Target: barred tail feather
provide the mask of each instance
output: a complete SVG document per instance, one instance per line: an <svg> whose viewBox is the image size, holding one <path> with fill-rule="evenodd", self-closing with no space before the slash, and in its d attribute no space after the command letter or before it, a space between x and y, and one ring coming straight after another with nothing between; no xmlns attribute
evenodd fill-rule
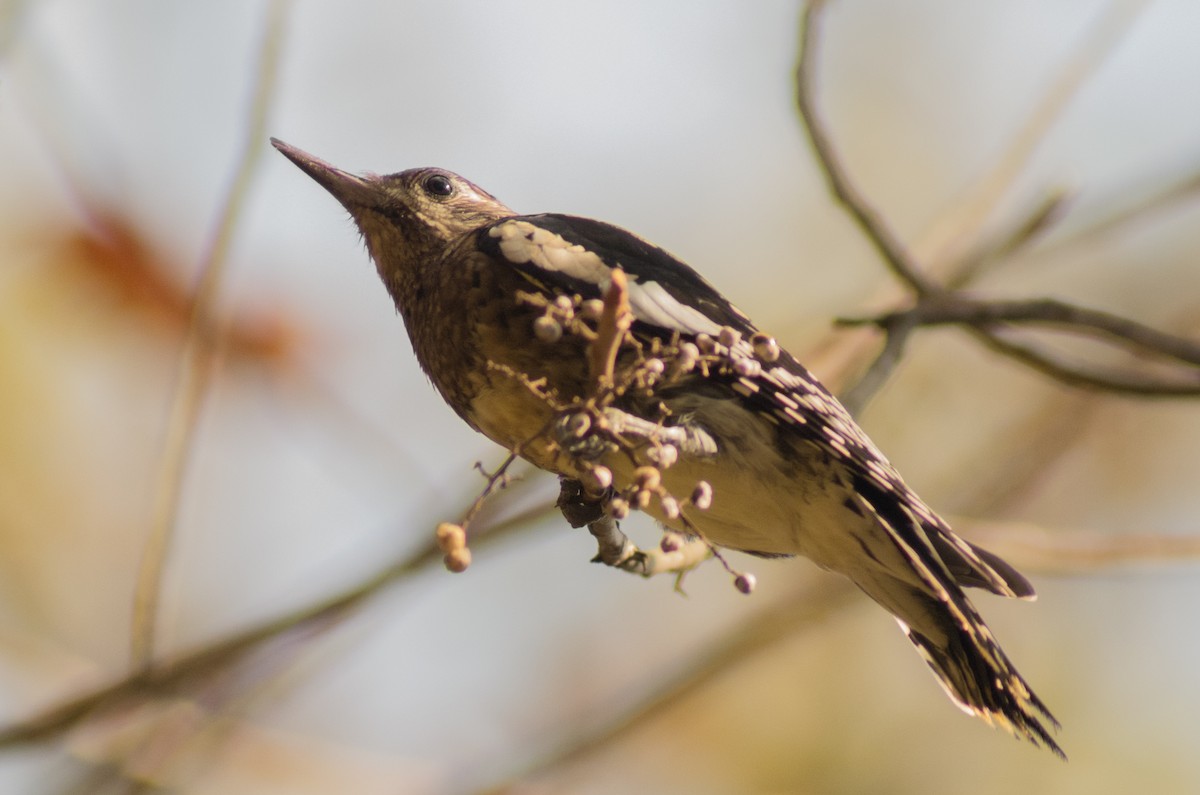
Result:
<svg viewBox="0 0 1200 795"><path fill-rule="evenodd" d="M884 565L884 555L869 555L880 565L846 572L865 593L893 614L952 700L965 711L1067 758L1049 732L1060 727L1057 721L1009 660L961 587L974 585L1006 596L1030 598L1033 594L1032 585L996 556L978 550L955 536L949 528L919 502L897 499L897 495L859 483L854 496L864 518L870 518L889 540L906 566Z"/></svg>
<svg viewBox="0 0 1200 795"><path fill-rule="evenodd" d="M971 628L965 630L948 620L940 633L926 634L913 628L898 616L898 622L950 698L965 712L981 717L991 725L998 726L1039 746L1044 746L1063 759L1065 754L1049 732L1059 728L1058 722L1009 660L973 607L963 596L960 610L967 618ZM930 598L914 592L912 597L932 602ZM929 605L921 612L928 616L935 605Z"/></svg>

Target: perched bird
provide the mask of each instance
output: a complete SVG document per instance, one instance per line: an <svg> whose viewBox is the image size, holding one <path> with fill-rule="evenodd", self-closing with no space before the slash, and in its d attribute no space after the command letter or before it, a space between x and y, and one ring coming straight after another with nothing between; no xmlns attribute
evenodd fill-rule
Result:
<svg viewBox="0 0 1200 795"><path fill-rule="evenodd" d="M560 214L520 215L477 186L450 171L423 167L385 176L359 176L343 171L273 138L275 147L335 197L351 215L404 322L418 361L450 407L472 427L536 465L572 479L581 473L549 430L559 406L588 392L587 339L535 328L551 306L577 307L605 296L617 268L626 275L632 339L647 350L674 352L677 360L703 353L721 364L675 368L675 377L650 390L632 389L613 405L637 435L638 427L660 428L678 447L678 460L661 474L667 486L686 494L700 479L711 484L711 508L689 514L689 524L651 504L647 510L670 528L696 532L711 544L767 556L801 555L847 578L894 616L958 707L1062 755L1049 730L1059 724L1006 656L963 590L967 586L1026 600L1035 596L1032 584L1002 559L961 539L913 491L839 403L792 355L780 348L692 268L630 232L600 221ZM603 460L617 482L630 477L637 462L622 451L609 451Z"/></svg>

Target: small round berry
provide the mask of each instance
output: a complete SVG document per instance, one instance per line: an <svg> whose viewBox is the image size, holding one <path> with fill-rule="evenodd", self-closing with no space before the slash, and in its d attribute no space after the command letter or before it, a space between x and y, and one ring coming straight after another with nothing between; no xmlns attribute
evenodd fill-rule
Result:
<svg viewBox="0 0 1200 795"><path fill-rule="evenodd" d="M548 316L540 316L535 320L533 325L535 334L539 340L548 343L555 343L561 339L563 331L561 324L553 318Z"/></svg>
<svg viewBox="0 0 1200 795"><path fill-rule="evenodd" d="M634 482L640 489L649 490L653 490L659 487L661 483L661 473L656 467L650 466L641 466L634 470Z"/></svg>
<svg viewBox="0 0 1200 795"><path fill-rule="evenodd" d="M612 472L606 467L602 465L597 465L588 469L581 473L580 480L588 493L595 494L601 494L605 491L612 485L613 479Z"/></svg>
<svg viewBox="0 0 1200 795"><path fill-rule="evenodd" d="M603 312L603 302L599 299L588 299L583 301L579 309L579 314L586 320L596 321L600 318Z"/></svg>
<svg viewBox="0 0 1200 795"><path fill-rule="evenodd" d="M444 556L443 561L446 568L453 573L462 573L470 566L472 558L470 548L462 548L448 553Z"/></svg>
<svg viewBox="0 0 1200 795"><path fill-rule="evenodd" d="M660 498L660 503L663 513L667 520L672 521L679 518L680 513L680 509L678 501L672 495L665 495Z"/></svg>
<svg viewBox="0 0 1200 795"><path fill-rule="evenodd" d="M448 553L465 548L466 544L466 536L465 529L458 524L444 523L438 525L435 532L435 536L438 547L444 553Z"/></svg>
<svg viewBox="0 0 1200 795"><path fill-rule="evenodd" d="M769 335L762 332L757 332L751 338L751 343L756 355L762 361L766 363L772 363L777 361L780 355L780 349L775 339Z"/></svg>

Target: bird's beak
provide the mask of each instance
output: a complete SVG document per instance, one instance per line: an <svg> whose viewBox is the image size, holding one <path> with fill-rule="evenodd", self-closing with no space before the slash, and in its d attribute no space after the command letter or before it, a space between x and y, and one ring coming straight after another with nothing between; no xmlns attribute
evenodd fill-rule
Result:
<svg viewBox="0 0 1200 795"><path fill-rule="evenodd" d="M353 216L357 209L378 205L380 192L379 187L370 180L339 169L318 158L275 138L270 138L272 145L307 174L333 195Z"/></svg>

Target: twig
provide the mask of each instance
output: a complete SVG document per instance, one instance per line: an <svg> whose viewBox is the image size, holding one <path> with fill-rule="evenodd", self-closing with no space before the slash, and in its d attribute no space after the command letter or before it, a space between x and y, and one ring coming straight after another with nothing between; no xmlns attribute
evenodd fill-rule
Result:
<svg viewBox="0 0 1200 795"><path fill-rule="evenodd" d="M918 247L927 263L960 262L973 244L999 204L1008 193L1038 147L1072 99L1122 40L1140 13L1148 4L1148 0L1113 0L1078 47L1073 52L1018 130L986 176L975 184L966 196L954 202L952 208L927 235L924 243Z"/></svg>
<svg viewBox="0 0 1200 795"><path fill-rule="evenodd" d="M1092 367L1075 364L1031 344L1006 340L994 329L971 328L972 333L991 349L1028 366L1067 385L1100 390L1129 396L1148 397L1192 397L1200 395L1200 377L1193 376L1191 380L1181 380L1113 369Z"/></svg>
<svg viewBox="0 0 1200 795"><path fill-rule="evenodd" d="M179 364L179 371L159 469L151 525L142 550L134 596L131 636L131 656L134 669L143 668L152 663L163 572L177 518L183 483L198 421L222 343L222 321L217 317L216 304L230 248L263 148L268 113L273 99L277 68L281 58L288 0L273 0L268 9L264 34L260 44L257 79L237 171L228 192L208 250L203 258L189 326Z"/></svg>
<svg viewBox="0 0 1200 795"><path fill-rule="evenodd" d="M884 347L863 375L847 390L839 396L839 400L852 416L860 414L870 400L883 386L899 364L901 360L909 337L918 325L901 313L893 315L891 322L882 325L886 333Z"/></svg>
<svg viewBox="0 0 1200 795"><path fill-rule="evenodd" d="M714 680L721 674L753 655L781 641L819 625L832 614L851 604L858 591L845 579L823 578L777 601L749 618L698 653L689 654L684 662L625 705L619 707L593 726L579 730L554 749L515 772L506 775L502 782L474 790L481 795L525 791L519 785L547 771L565 766L605 748Z"/></svg>
<svg viewBox="0 0 1200 795"><path fill-rule="evenodd" d="M1123 229L1143 220L1154 213L1159 212L1177 203L1196 198L1200 191L1200 170L1194 170L1188 176L1131 205L1118 209L1103 217L1054 241L1039 249L1036 255L1042 257L1057 255L1068 249L1089 244L1108 235L1117 234ZM1126 195L1131 190L1121 190L1118 195Z"/></svg>
<svg viewBox="0 0 1200 795"><path fill-rule="evenodd" d="M507 473L509 469L518 457L517 452L510 451L494 472L488 473L478 461L475 466L486 479L485 487L473 501L461 519L460 524L465 530L478 514L489 497L498 491L507 488L511 481Z"/></svg>
<svg viewBox="0 0 1200 795"><path fill-rule="evenodd" d="M900 316L917 325L961 324L982 327L998 324L1053 325L1064 331L1087 334L1189 364L1200 366L1200 342L1181 336L1157 330L1136 321L1107 312L1088 308L1052 299L1002 300L975 300L957 294L919 303L913 309L887 317L883 323L889 330Z"/></svg>
<svg viewBox="0 0 1200 795"><path fill-rule="evenodd" d="M597 395L612 388L615 382L614 368L620 347L626 333L632 325L632 314L629 303L626 277L623 270L616 268L612 272L610 285L604 296L602 312L597 324L596 337L589 345L589 370L592 392Z"/></svg>
<svg viewBox="0 0 1200 795"><path fill-rule="evenodd" d="M90 691L42 711L36 715L0 729L0 751L19 745L52 739L92 716L130 701L173 692L235 664L266 642L293 631L319 632L352 613L386 588L408 578L440 560L442 552L432 540L420 549L335 596L263 623L149 668L139 669L119 681ZM539 505L491 527L477 532L474 540L477 545L492 544L552 512L549 506Z"/></svg>
<svg viewBox="0 0 1200 795"><path fill-rule="evenodd" d="M1066 531L1048 528L1031 523L958 518L955 523L965 536L985 546L1022 570L1056 575L1073 574L1087 574L1127 567L1151 564L1159 565L1171 563L1185 564L1200 561L1200 535L1174 535L1149 533L1110 535L1102 535L1092 531Z"/></svg>
<svg viewBox="0 0 1200 795"><path fill-rule="evenodd" d="M1011 260L1018 253L1026 249L1064 218L1072 195L1062 189L1049 192L1022 216L1012 228L1003 232L971 253L965 254L957 264L952 275L946 281L947 288L958 289L980 277L989 267Z"/></svg>
<svg viewBox="0 0 1200 795"><path fill-rule="evenodd" d="M920 267L878 211L873 208L851 181L816 109L814 93L817 53L821 16L828 0L809 0L802 18L799 61L796 71L796 101L809 140L832 194L855 221L892 271L919 295L938 291L938 286L921 271Z"/></svg>

